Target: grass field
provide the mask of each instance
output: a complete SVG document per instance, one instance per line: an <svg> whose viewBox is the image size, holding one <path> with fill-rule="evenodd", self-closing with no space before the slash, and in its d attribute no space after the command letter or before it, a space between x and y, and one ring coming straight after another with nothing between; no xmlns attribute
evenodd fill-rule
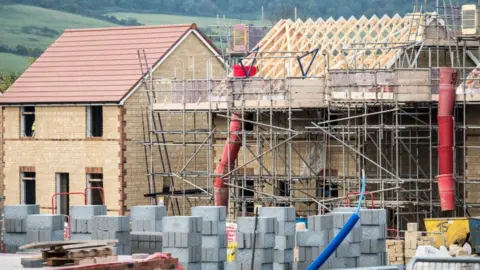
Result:
<svg viewBox="0 0 480 270"><path fill-rule="evenodd" d="M105 15L115 16L119 19L136 18L140 23L148 25L170 24L196 23L200 27L206 27L210 25L217 25L217 19L214 17L206 17L184 16L179 15L157 14L128 13L109 13ZM262 24L260 20L256 21L250 20L244 20L227 18L225 22L233 24L240 23L254 23L257 25L270 25L270 22L266 21ZM221 23L225 23L222 18Z"/></svg>
<svg viewBox="0 0 480 270"><path fill-rule="evenodd" d="M0 73L18 72L22 72L30 65L29 58L27 57L17 55L9 53L0 53Z"/></svg>
<svg viewBox="0 0 480 270"><path fill-rule="evenodd" d="M5 44L11 48L15 48L18 45L23 45L29 48L39 48L46 49L66 28L86 28L115 26L117 25L104 21L63 12L26 5L5 5L0 7L0 44ZM5 72L10 70L23 71L28 65L28 61L23 61L23 57L10 54L0 54L0 72ZM37 30L47 27L49 32L43 33ZM24 28L34 28L34 30L29 32L21 29Z"/></svg>
<svg viewBox="0 0 480 270"><path fill-rule="evenodd" d="M39 47L46 48L57 38L54 36L47 36L35 34L24 33L21 27L34 27L41 28L46 27L54 30L61 34L66 28L86 28L99 27L116 26L114 24L104 21L59 11L24 5L6 5L0 8L0 43L6 44L12 48L19 44L28 47Z"/></svg>

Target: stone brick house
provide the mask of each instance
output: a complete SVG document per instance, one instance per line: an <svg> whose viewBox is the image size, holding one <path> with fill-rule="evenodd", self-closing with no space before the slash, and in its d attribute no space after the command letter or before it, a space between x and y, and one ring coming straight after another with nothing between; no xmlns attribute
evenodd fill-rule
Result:
<svg viewBox="0 0 480 270"><path fill-rule="evenodd" d="M139 52L142 59L146 58L153 69L154 77L167 78L179 77L183 79L205 76L205 62L210 61L214 76L224 76L224 63L217 50L195 25L196 24L155 26L66 30L0 99L3 128L2 152L3 174L2 180L5 204L32 203L40 204L42 212L51 212L52 197L55 192L85 192L88 201L93 204L101 202L102 196L98 189L84 189L90 187L102 187L105 192L105 202L110 213L124 214L130 206L149 202L143 195L147 192L143 146L137 142L143 140L141 131L142 111L149 103L142 85ZM67 215L69 206L83 204L84 195L73 194L56 199L56 211Z"/></svg>

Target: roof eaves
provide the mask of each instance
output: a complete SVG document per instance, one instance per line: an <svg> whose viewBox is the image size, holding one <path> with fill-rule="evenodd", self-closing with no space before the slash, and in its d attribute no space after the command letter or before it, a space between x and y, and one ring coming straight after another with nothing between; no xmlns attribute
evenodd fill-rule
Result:
<svg viewBox="0 0 480 270"><path fill-rule="evenodd" d="M115 101L108 101L86 102L4 102L0 101L0 106L8 107L27 106L80 106L107 105L112 106L116 105L120 105L119 102Z"/></svg>

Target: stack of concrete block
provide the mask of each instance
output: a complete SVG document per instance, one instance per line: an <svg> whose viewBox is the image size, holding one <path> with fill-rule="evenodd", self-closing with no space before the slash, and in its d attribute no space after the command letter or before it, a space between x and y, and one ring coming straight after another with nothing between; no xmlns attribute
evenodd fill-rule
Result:
<svg viewBox="0 0 480 270"><path fill-rule="evenodd" d="M259 210L259 217L273 217L276 219L275 226L275 235L274 258L274 269L283 269L287 270L292 269L294 260L295 237L296 229L296 211L294 207L261 207Z"/></svg>
<svg viewBox="0 0 480 270"><path fill-rule="evenodd" d="M5 251L8 253L16 253L19 247L27 243L27 216L30 215L40 214L40 209L38 205L8 205L4 207L5 228L4 239Z"/></svg>
<svg viewBox="0 0 480 270"><path fill-rule="evenodd" d="M143 206L133 206L130 211L130 217L132 225L131 239L132 243L132 253L146 253L150 254L162 251L162 220L165 215L166 217L166 208L162 205L147 205Z"/></svg>
<svg viewBox="0 0 480 270"><path fill-rule="evenodd" d="M262 269L268 270L275 269L273 265L274 261L275 233L276 218L270 217L242 217L237 219L237 233L236 233L238 245L235 255L235 269ZM254 268L252 268L252 255L254 262L253 261ZM225 264L231 268L231 265Z"/></svg>
<svg viewBox="0 0 480 270"><path fill-rule="evenodd" d="M107 209L105 205L83 205L81 206L71 206L71 221L70 219L71 230L70 239L83 241L84 240L92 240L93 216L107 215Z"/></svg>
<svg viewBox="0 0 480 270"><path fill-rule="evenodd" d="M336 269L355 268L359 267L360 263L361 248L362 242L362 229L361 222L357 222L353 228L336 250L334 258L332 255L332 269ZM331 238L332 239L338 235L341 230L345 225L352 215L352 212L334 212L330 214L333 216L333 234Z"/></svg>
<svg viewBox="0 0 480 270"><path fill-rule="evenodd" d="M163 242L162 249L164 253L169 253L176 258L178 258L181 265L187 270L194 270L201 269L202 253L202 237L203 221L201 217L179 216L163 217Z"/></svg>
<svg viewBox="0 0 480 270"><path fill-rule="evenodd" d="M360 214L360 221L362 228L362 237L361 250L360 263L359 267L383 266L387 265L387 257L388 257L386 248L387 228L386 221L387 223L387 214L385 209L361 209Z"/></svg>
<svg viewBox="0 0 480 270"><path fill-rule="evenodd" d="M296 244L298 248L298 262L293 264L293 269L306 269L313 261L325 248L331 240L333 236L333 215L319 215L317 216L308 216L308 222L309 228L306 230L296 232ZM327 269L332 269L334 258L334 253L320 269L322 270Z"/></svg>
<svg viewBox="0 0 480 270"><path fill-rule="evenodd" d="M35 215L27 215L27 242L30 243L52 241L59 241L64 240L64 215L40 214Z"/></svg>
<svg viewBox="0 0 480 270"><path fill-rule="evenodd" d="M162 232L162 220L165 215L166 217L166 210L165 206L161 205L149 205L145 206L135 206L131 207L130 214L132 225L132 231L137 232Z"/></svg>
<svg viewBox="0 0 480 270"><path fill-rule="evenodd" d="M404 249L405 241L403 240L387 240L386 242L387 246L388 262L389 265L394 265L398 264L403 265L405 264L405 258Z"/></svg>
<svg viewBox="0 0 480 270"><path fill-rule="evenodd" d="M202 234L202 261L201 266L202 270L223 270L226 259L227 251L226 219L226 207L205 206L191 208L191 216L203 217Z"/></svg>
<svg viewBox="0 0 480 270"><path fill-rule="evenodd" d="M133 232L133 230L130 234L131 240L132 254L138 253L142 253L151 254L157 252L162 252L163 233L159 232Z"/></svg>
<svg viewBox="0 0 480 270"><path fill-rule="evenodd" d="M387 263L386 242L387 232L386 220L387 218L385 209L360 209L360 221L356 224L361 226L360 249L360 257L357 262L357 267L385 266ZM352 207L343 207L339 208L335 208L333 214L340 213L352 213L356 211L356 208ZM348 214L343 216L348 219L352 214Z"/></svg>
<svg viewBox="0 0 480 270"><path fill-rule="evenodd" d="M93 240L118 240L116 247L116 255L131 255L130 223L129 217L125 216L114 216L100 215L98 216L94 216L92 220L92 236Z"/></svg>
<svg viewBox="0 0 480 270"><path fill-rule="evenodd" d="M422 236L422 233L418 231L418 223L407 223L407 230L405 233L405 262L408 264L409 261L415 256L418 245L419 247L418 243Z"/></svg>

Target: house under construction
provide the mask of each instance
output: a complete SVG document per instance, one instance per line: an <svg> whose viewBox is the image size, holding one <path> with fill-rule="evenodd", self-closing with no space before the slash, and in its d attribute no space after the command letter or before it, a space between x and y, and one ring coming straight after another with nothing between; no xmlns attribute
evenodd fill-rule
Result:
<svg viewBox="0 0 480 270"><path fill-rule="evenodd" d="M437 7L437 12L426 12L417 6L411 14L393 16L307 20L280 20L225 78L219 80L209 63L195 63L197 69L207 69L206 77L185 76L180 66L176 80L166 80L145 72L144 80L150 100L148 111L143 116L146 135L144 143L151 198L164 195L172 213L187 214L189 206L211 204L228 199L230 218L252 214L256 205L294 205L300 215L307 216L356 201L363 169L367 178L368 206L388 208L389 228L405 229L406 222L419 220L424 217L478 215L480 211L480 138L480 84L477 80L480 72L475 68L480 62L480 41L477 5ZM452 145L439 145L439 113L439 99L441 86L440 67L453 67L457 72L456 101L451 113L454 120L451 129ZM453 211L442 211L437 176L445 174L438 158L446 152L441 149L454 149L450 157L455 188L455 205Z"/></svg>

